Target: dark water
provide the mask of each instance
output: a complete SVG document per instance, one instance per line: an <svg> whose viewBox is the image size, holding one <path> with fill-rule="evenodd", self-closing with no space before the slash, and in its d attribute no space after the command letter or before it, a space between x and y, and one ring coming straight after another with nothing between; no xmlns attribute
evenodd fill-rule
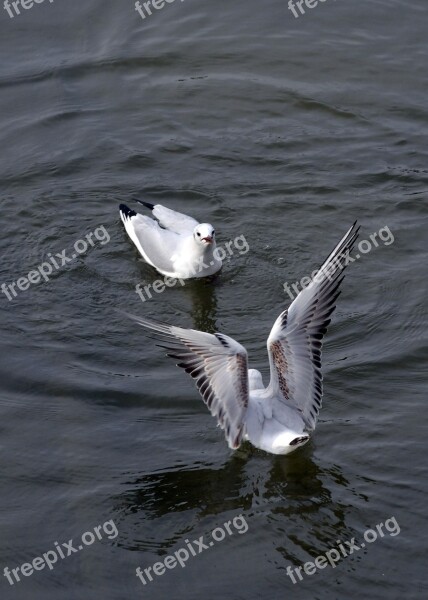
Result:
<svg viewBox="0 0 428 600"><path fill-rule="evenodd" d="M328 0L295 19L284 1L175 1L142 20L131 1L43 2L10 19L5 9L0 13L1 283L12 283L65 249L69 257L76 242L103 226L108 235L43 281L9 299L1 292L0 462L1 598L22 600L172 598L283 599L426 598L426 367L427 363L426 246L428 169L427 42L428 9L425 0ZM311 273L357 217L363 240L387 226L395 242L381 243L350 266L324 352L325 396L319 425L310 444L288 457L274 457L247 447L232 454L193 387L142 331L113 311L118 308L195 328L225 331L247 347L252 365L268 376L265 341L273 321L290 300L282 286ZM117 204L136 196L182 210L216 226L220 244L244 233L251 251L233 255L216 282L173 287L143 304L135 293L136 283L151 284L158 275L138 258L118 219ZM242 514L249 531L234 534L143 587L134 569L148 567L196 539ZM294 584L285 569L299 566L364 532L393 517L400 526L399 535L386 534L364 548ZM10 585L2 573L26 563L112 519L118 531L67 557Z"/></svg>

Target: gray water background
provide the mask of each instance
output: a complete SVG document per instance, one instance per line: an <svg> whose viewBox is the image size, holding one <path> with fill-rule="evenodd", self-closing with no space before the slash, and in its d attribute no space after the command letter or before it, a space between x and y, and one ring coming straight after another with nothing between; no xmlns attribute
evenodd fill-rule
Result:
<svg viewBox="0 0 428 600"><path fill-rule="evenodd" d="M285 1L175 1L142 21L130 1L45 2L11 19L0 10L0 85L1 283L12 283L64 248L69 256L74 243L103 224L111 241L101 243L10 301L1 292L0 431L0 595L7 600L117 600L181 598L280 599L426 599L426 530L427 466L426 406L427 324L426 300L427 152L427 8L425 0L328 0L295 20ZM291 302L282 285L309 276L356 218L361 224L361 240L388 226L395 242L372 249L348 269L324 351L325 395L318 427L309 445L287 457L275 457L246 447L232 454L188 377L178 370L142 331L116 313L115 307L185 326L230 334L247 347L252 365L269 378L265 341L275 317ZM152 284L159 276L139 259L118 218L118 202L132 204L132 196L167 205L214 224L220 244L244 234L251 251L234 254L214 283L198 282L172 288L143 304L135 293L136 283ZM249 531L231 536L144 587L134 574L137 567L147 567L240 514L245 517ZM2 572L18 566L112 518L118 529L117 538L104 539L10 587ZM294 585L286 572L287 566L297 567L336 546L338 540L362 540L363 532L394 516L400 526L400 535L385 537Z"/></svg>

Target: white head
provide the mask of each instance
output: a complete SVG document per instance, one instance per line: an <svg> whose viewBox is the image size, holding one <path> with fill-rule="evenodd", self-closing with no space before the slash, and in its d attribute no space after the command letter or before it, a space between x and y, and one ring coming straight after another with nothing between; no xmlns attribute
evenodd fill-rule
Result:
<svg viewBox="0 0 428 600"><path fill-rule="evenodd" d="M194 238L197 243L203 246L207 246L215 244L215 231L211 224L205 223L201 223L203 224L199 224L194 228L193 235Z"/></svg>

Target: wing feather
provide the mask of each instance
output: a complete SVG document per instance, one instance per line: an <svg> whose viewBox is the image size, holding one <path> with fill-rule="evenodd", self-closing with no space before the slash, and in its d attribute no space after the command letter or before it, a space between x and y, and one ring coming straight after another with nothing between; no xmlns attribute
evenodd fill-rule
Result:
<svg viewBox="0 0 428 600"><path fill-rule="evenodd" d="M198 221L193 218L168 208L162 205L158 204L153 206L153 214L154 216L164 228L179 234L189 234L193 232L194 228L198 225Z"/></svg>
<svg viewBox="0 0 428 600"><path fill-rule="evenodd" d="M330 317L335 308L337 299L340 294L339 287L343 279L343 272L348 263L348 257L358 236L359 228L355 222L325 261L308 287L302 290L287 310L280 314L272 329L267 342L271 369L270 394L274 397L281 397L280 402L298 411L310 431L314 429L322 401L322 383L321 360L323 338L331 321Z"/></svg>
<svg viewBox="0 0 428 600"><path fill-rule="evenodd" d="M178 237L176 234L161 228L156 221L144 215L133 212L133 214L127 214L121 210L120 215L126 231L142 256L147 262L158 270L163 273L173 273L173 264L172 257L176 251Z"/></svg>
<svg viewBox="0 0 428 600"><path fill-rule="evenodd" d="M230 448L235 449L239 447L245 432L245 420L249 398L248 371L248 356L245 348L230 337L220 333L210 334L190 329L185 329L150 320L125 313L129 317L144 327L155 332L157 338L161 338L162 344L157 344L168 351L167 355L179 361L177 365L191 375L205 403L213 416L217 418L219 425L225 432L225 436Z"/></svg>

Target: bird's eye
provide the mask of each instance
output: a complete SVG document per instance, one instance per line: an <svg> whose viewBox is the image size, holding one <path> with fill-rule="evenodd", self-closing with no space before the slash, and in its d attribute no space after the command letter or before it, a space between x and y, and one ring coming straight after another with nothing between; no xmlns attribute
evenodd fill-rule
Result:
<svg viewBox="0 0 428 600"><path fill-rule="evenodd" d="M212 230L212 234L214 237L215 233L215 230Z"/></svg>
<svg viewBox="0 0 428 600"><path fill-rule="evenodd" d="M197 231L197 236L199 237L202 235L198 232Z"/></svg>

